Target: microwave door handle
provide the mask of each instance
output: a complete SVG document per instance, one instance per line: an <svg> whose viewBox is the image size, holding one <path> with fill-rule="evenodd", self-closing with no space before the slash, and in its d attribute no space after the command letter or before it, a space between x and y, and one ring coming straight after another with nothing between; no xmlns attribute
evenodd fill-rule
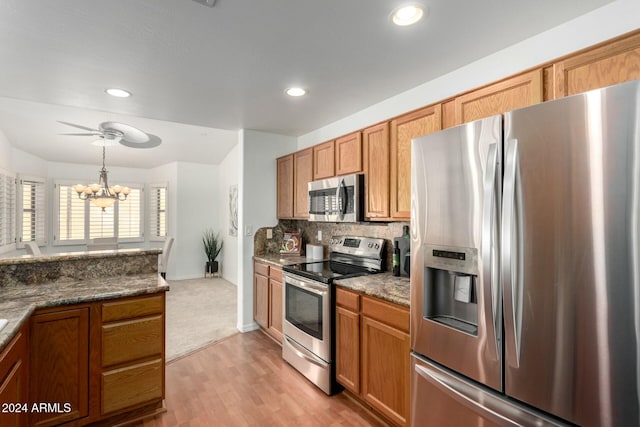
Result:
<svg viewBox="0 0 640 427"><path fill-rule="evenodd" d="M346 188L344 178L340 178L337 188L337 195L339 215L339 219L343 221L346 210Z"/></svg>
<svg viewBox="0 0 640 427"><path fill-rule="evenodd" d="M340 181L339 181L336 187L335 198L335 211L332 207L330 213L331 214L333 215L336 212L340 212L341 189L340 185Z"/></svg>

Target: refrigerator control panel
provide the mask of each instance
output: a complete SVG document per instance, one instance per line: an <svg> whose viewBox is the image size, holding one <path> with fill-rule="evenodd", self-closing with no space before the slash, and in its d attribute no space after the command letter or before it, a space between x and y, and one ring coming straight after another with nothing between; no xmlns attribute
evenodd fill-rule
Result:
<svg viewBox="0 0 640 427"><path fill-rule="evenodd" d="M424 266L428 267L455 272L473 275L478 275L478 250L475 248L455 247L425 244L424 247Z"/></svg>

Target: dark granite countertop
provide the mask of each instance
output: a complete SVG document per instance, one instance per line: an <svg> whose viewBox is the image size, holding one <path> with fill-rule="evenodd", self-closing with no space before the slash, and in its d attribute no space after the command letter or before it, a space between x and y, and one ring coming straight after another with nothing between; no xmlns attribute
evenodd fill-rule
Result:
<svg viewBox="0 0 640 427"><path fill-rule="evenodd" d="M256 261L266 263L278 267L306 262L316 262L321 260L314 259L312 260L308 259L304 256L286 256L271 254L266 254L264 255L254 255L254 260Z"/></svg>
<svg viewBox="0 0 640 427"><path fill-rule="evenodd" d="M396 277L389 273L374 274L345 279L338 279L334 281L336 285L371 296L385 300L406 307L410 307L410 282L409 277Z"/></svg>
<svg viewBox="0 0 640 427"><path fill-rule="evenodd" d="M158 273L148 273L135 275L105 277L97 279L56 281L57 282L5 287L0 287L0 318L9 319L6 327L0 331L0 352L6 346L24 323L36 309L92 302L96 301L169 291L169 286Z"/></svg>
<svg viewBox="0 0 640 427"><path fill-rule="evenodd" d="M31 255L25 255L14 257L0 258L0 266L5 265L28 264L48 262L57 262L75 260L82 260L94 258L103 258L128 257L142 255L157 255L162 253L162 249L142 249L134 248L132 249L104 250L100 251L86 251L59 253L53 254Z"/></svg>

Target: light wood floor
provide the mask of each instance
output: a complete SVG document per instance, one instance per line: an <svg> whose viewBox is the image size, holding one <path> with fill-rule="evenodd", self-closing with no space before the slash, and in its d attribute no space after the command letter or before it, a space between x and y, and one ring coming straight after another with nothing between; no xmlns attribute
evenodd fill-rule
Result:
<svg viewBox="0 0 640 427"><path fill-rule="evenodd" d="M343 394L327 396L281 359L281 348L262 332L255 331L248 333L240 333L166 365L166 401L167 412L152 419L138 422L134 426L351 426L386 426Z"/></svg>

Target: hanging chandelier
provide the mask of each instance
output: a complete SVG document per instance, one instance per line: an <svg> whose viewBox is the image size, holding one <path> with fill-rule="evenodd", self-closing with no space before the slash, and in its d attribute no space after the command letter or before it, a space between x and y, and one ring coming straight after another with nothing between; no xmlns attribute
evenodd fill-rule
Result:
<svg viewBox="0 0 640 427"><path fill-rule="evenodd" d="M89 200L91 203L105 211L105 208L113 206L116 201L122 201L126 200L128 195L131 191L129 187L123 187L116 185L110 188L108 182L107 172L105 165L105 148L106 144L102 144L102 169L100 170L99 183L94 183L87 186L80 184L74 185L72 188L77 192L78 196L81 200Z"/></svg>

